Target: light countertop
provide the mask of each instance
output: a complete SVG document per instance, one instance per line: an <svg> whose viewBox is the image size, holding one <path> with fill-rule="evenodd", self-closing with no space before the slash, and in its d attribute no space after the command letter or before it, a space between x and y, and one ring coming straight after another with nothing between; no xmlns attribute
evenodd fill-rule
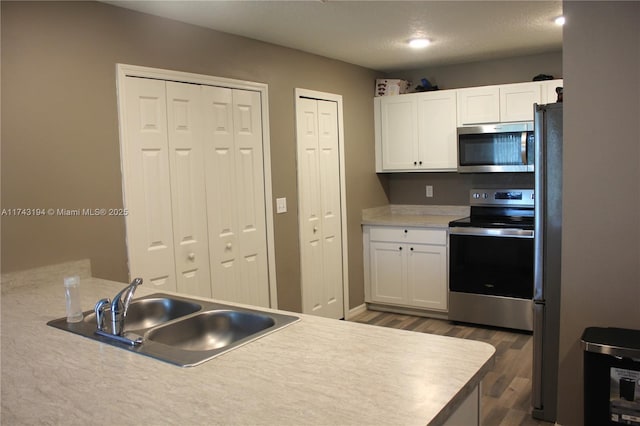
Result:
<svg viewBox="0 0 640 426"><path fill-rule="evenodd" d="M464 217L469 216L469 206L428 206L406 205L390 205L386 206L378 207L363 210L361 225L409 226L437 228L447 229L450 221L456 220Z"/></svg>
<svg viewBox="0 0 640 426"><path fill-rule="evenodd" d="M159 424L344 425L408 425L441 424L479 383L492 365L495 349L486 343L321 318L298 314L300 321L195 367L182 368L47 326L48 321L65 315L62 279L22 282L14 279L10 286L3 280L2 303L2 422L8 424ZM84 276L81 280L82 309L89 310L99 298L114 296L124 284ZM155 289L142 286L137 291L137 296L154 293Z"/></svg>

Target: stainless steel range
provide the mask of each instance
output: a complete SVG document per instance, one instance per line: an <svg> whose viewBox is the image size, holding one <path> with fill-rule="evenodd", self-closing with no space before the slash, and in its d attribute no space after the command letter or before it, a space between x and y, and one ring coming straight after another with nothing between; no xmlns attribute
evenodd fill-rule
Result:
<svg viewBox="0 0 640 426"><path fill-rule="evenodd" d="M471 189L470 194L470 217L450 222L449 320L532 331L533 327L532 305L534 274L534 189Z"/></svg>

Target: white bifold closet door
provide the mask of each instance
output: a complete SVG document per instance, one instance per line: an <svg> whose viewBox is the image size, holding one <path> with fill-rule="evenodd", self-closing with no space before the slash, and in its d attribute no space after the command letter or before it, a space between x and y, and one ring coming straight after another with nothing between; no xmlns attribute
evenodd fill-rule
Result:
<svg viewBox="0 0 640 426"><path fill-rule="evenodd" d="M215 298L260 306L269 306L269 295L264 188L260 95L256 92L208 86L203 86L205 122L205 161L207 196L207 208L209 212L209 239L213 294Z"/></svg>
<svg viewBox="0 0 640 426"><path fill-rule="evenodd" d="M141 276L149 285L159 289L269 307L268 266L266 260L266 233L260 96L257 92L143 78L126 77L126 144L123 148L125 203L129 211L127 222L127 236L131 276Z"/></svg>
<svg viewBox="0 0 640 426"><path fill-rule="evenodd" d="M342 244L341 205L339 155L338 116L337 102L304 98L299 98L296 103L297 107L297 152L299 211L301 250L301 269L303 313L338 319L344 317L343 295Z"/></svg>
<svg viewBox="0 0 640 426"><path fill-rule="evenodd" d="M132 276L141 276L149 285L159 289L211 297L206 217L202 143L202 119L200 103L199 88L193 85L156 80L128 77L126 94L128 143L126 156L125 189L126 204L129 212L128 240L130 257L130 268Z"/></svg>

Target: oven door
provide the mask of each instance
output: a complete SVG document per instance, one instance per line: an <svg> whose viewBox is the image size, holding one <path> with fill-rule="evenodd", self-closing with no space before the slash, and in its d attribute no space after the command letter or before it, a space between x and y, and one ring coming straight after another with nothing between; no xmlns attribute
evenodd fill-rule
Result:
<svg viewBox="0 0 640 426"><path fill-rule="evenodd" d="M450 231L450 258L449 283L450 291L455 292L478 294L531 300L533 296L534 250L533 230L462 227L452 227Z"/></svg>

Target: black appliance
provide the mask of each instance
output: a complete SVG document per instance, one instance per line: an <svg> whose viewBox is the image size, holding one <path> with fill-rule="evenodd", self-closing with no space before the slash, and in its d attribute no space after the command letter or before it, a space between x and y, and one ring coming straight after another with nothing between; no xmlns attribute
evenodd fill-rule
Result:
<svg viewBox="0 0 640 426"><path fill-rule="evenodd" d="M584 384L584 426L592 426L640 425L640 330L616 328L588 327L582 335Z"/></svg>
<svg viewBox="0 0 640 426"><path fill-rule="evenodd" d="M532 308L534 273L534 189L471 189L470 194L471 213L469 217L449 223L450 240L449 275L449 320L531 331L533 327L533 315Z"/></svg>

